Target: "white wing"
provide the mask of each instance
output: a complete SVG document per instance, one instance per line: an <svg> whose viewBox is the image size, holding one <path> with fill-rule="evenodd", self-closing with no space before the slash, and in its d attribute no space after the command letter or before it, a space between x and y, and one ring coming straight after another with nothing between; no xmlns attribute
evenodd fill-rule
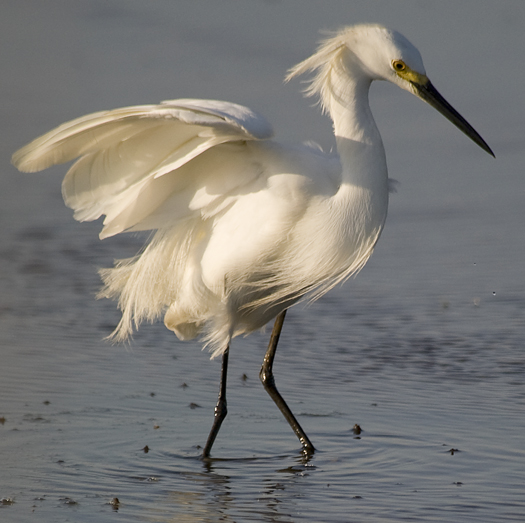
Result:
<svg viewBox="0 0 525 523"><path fill-rule="evenodd" d="M183 99L163 102L159 105L136 106L91 114L64 124L28 144L13 155L12 162L20 171L33 172L80 157L68 171L62 186L65 203L75 211L75 218L80 221L90 221L106 215L100 238L114 235L125 230L140 230L158 228L167 214L166 204L168 200L172 221L198 209L208 212L223 203L228 191L252 180L258 173L247 162L247 154L237 154L247 141L269 139L273 133L270 125L264 118L243 106L221 101ZM214 195L202 190L217 166L220 173L221 192ZM200 156L198 168L189 168L189 162ZM215 152L208 150L226 142L237 142L221 147Z"/></svg>

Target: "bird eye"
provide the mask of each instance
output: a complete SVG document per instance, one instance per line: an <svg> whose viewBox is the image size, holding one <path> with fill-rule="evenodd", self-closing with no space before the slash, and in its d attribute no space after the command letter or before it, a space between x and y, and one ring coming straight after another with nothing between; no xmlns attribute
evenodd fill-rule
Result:
<svg viewBox="0 0 525 523"><path fill-rule="evenodd" d="M405 70L406 70L406 66L404 62L401 60L395 60L391 62L393 67L396 72L401 72Z"/></svg>

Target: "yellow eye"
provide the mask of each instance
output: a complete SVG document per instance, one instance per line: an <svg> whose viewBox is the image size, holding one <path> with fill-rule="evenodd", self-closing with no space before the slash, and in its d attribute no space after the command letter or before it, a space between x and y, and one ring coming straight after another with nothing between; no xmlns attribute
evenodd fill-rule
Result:
<svg viewBox="0 0 525 523"><path fill-rule="evenodd" d="M392 65L395 71L398 72L402 72L406 70L406 64L401 60L393 60L392 63Z"/></svg>

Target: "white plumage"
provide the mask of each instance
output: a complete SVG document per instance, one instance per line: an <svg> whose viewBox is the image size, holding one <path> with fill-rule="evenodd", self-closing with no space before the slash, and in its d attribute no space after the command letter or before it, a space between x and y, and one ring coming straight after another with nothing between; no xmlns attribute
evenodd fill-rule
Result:
<svg viewBox="0 0 525 523"><path fill-rule="evenodd" d="M305 296L317 297L359 270L370 256L385 222L388 203L388 178L383 144L369 108L368 91L372 80L387 80L433 104L484 149L491 152L476 132L442 99L427 79L419 52L400 34L375 25L349 27L326 40L314 55L291 70L288 78L307 72L315 72L309 93L319 95L322 106L333 121L338 154L329 154L310 146L286 147L270 140L273 131L264 118L243 106L210 100L179 100L96 113L66 123L16 152L12 161L21 171L36 171L78 158L63 180L63 198L80 222L105 216L101 239L126 231L155 230L155 235L142 253L101 272L106 286L101 295L118 299L123 315L113 337L123 341L142 320L153 321L164 314L165 325L184 340L201 334L215 356L224 352L234 336L254 331Z"/></svg>

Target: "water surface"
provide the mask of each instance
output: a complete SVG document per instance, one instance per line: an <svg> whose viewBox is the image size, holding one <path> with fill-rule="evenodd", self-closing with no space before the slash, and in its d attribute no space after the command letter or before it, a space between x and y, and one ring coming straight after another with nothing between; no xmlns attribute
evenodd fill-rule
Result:
<svg viewBox="0 0 525 523"><path fill-rule="evenodd" d="M525 359L523 346L525 313L522 95L523 4L519 0L497 3L460 2L308 2L244 2L25 2L0 7L2 76L0 250L0 515L1 521L167 521L201 522L522 521L525 516ZM275 366L277 384L318 450L310 460L303 459L297 440L257 380L269 332L236 340L231 351L228 395L229 413L214 447L212 460L204 464L197 456L212 423L220 366L194 343L181 343L160 324L142 327L129 347L110 346L103 340L119 319L114 303L94 300L99 284L97 269L138 251L144 238L129 235L98 241L99 224L77 224L62 204L60 193L61 167L41 175L20 175L9 164L10 155L18 147L61 122L95 110L189 96L225 99L249 105L269 117L282 140L312 139L331 147L330 123L299 94L300 84L281 85L286 69L312 52L320 29L376 20L403 31L420 49L433 82L494 148L497 161L486 155L447 122L412 97L386 84L372 87L371 102L385 141L391 175L402 183L392 198L388 223L374 256L360 275L311 306L294 308L287 317ZM364 430L358 437L352 430L356 423Z"/></svg>

